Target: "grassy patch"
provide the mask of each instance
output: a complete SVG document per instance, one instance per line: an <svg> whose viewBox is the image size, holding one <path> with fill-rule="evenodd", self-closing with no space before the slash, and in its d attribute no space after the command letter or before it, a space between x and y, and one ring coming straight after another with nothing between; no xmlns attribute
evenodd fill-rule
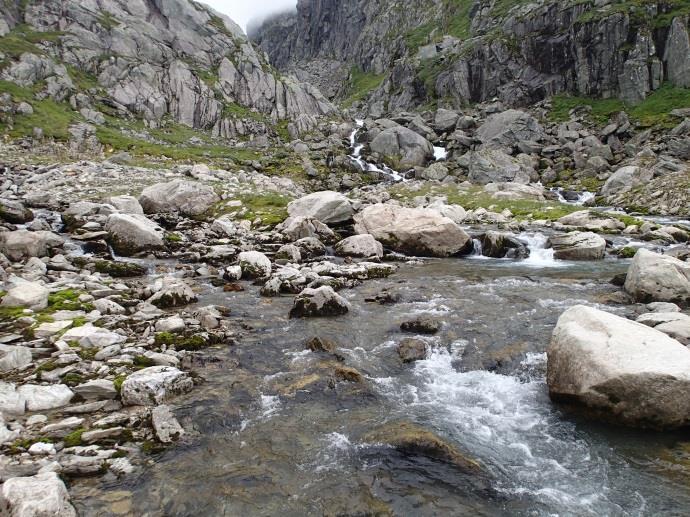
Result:
<svg viewBox="0 0 690 517"><path fill-rule="evenodd" d="M355 66L351 69L348 87L343 104L346 106L350 106L355 103L363 100L367 98L369 94L380 86L385 78L385 74L376 74L364 72L360 68Z"/></svg>
<svg viewBox="0 0 690 517"><path fill-rule="evenodd" d="M617 99L599 99L562 95L555 96L552 100L552 108L548 118L555 122L564 122L570 119L569 113L572 109L584 106L591 106L591 111L588 116L592 123L599 125L606 125L612 115L625 110L635 122L645 127L656 126L672 126L678 121L669 114L673 109L690 107L690 89L674 87L666 83L662 88L650 94L643 102L636 106L627 106L621 101Z"/></svg>
<svg viewBox="0 0 690 517"><path fill-rule="evenodd" d="M65 34L64 32L54 31L39 32L34 30L27 25L18 25L9 33L0 39L0 52L1 52L13 58L18 58L24 53L31 53L41 55L45 53L36 45L41 43L48 42L53 43L58 41L61 36Z"/></svg>
<svg viewBox="0 0 690 517"><path fill-rule="evenodd" d="M288 217L287 206L292 199L286 196L273 192L266 192L264 193L252 193L242 194L236 198L243 202L243 207L247 210L243 217L244 219L253 220L260 218L263 224L273 226L282 222Z"/></svg>
<svg viewBox="0 0 690 517"><path fill-rule="evenodd" d="M93 306L90 304L85 304L79 301L79 297L84 293L71 289L67 289L50 294L48 298L48 310L53 312L62 310L75 311L89 311L93 310Z"/></svg>
<svg viewBox="0 0 690 517"><path fill-rule="evenodd" d="M66 448L71 447L75 447L81 445L82 441L82 436L86 429L80 428L67 435L64 439L65 446Z"/></svg>
<svg viewBox="0 0 690 517"><path fill-rule="evenodd" d="M175 334L168 332L162 332L155 335L155 344L158 346L166 345L167 346L174 346L178 350L196 351L208 347L210 343L209 340L199 335L186 336Z"/></svg>

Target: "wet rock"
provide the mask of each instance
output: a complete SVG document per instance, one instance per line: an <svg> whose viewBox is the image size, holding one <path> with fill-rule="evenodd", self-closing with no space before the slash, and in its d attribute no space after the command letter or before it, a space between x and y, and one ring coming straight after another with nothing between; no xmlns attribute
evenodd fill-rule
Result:
<svg viewBox="0 0 690 517"><path fill-rule="evenodd" d="M252 279L257 278L265 278L271 276L272 266L270 260L262 253L255 251L241 252L238 258L243 277Z"/></svg>
<svg viewBox="0 0 690 517"><path fill-rule="evenodd" d="M325 338L318 337L314 337L307 342L305 346L307 350L314 352L324 352L330 354L334 354L337 349L337 344L332 340Z"/></svg>
<svg viewBox="0 0 690 517"><path fill-rule="evenodd" d="M434 335L441 329L441 322L429 316L421 316L412 320L403 322L400 327L404 332Z"/></svg>
<svg viewBox="0 0 690 517"><path fill-rule="evenodd" d="M479 473L481 469L479 463L464 454L454 446L435 434L415 424L407 422L394 422L385 425L364 435L363 441L375 444L386 444L405 454L424 456L446 462L466 472Z"/></svg>
<svg viewBox="0 0 690 517"><path fill-rule="evenodd" d="M4 515L15 517L46 517L50 516L71 517L76 517L77 513L71 504L68 492L64 484L55 472L44 472L31 477L12 478L5 481L2 487L2 500L0 504Z"/></svg>
<svg viewBox="0 0 690 517"><path fill-rule="evenodd" d="M0 233L0 252L11 260L16 261L33 257L42 257L51 255L54 250L63 246L64 242L63 238L58 235L48 231L38 231L19 230L11 232L4 232Z"/></svg>
<svg viewBox="0 0 690 517"><path fill-rule="evenodd" d="M399 167L403 169L418 166L423 166L434 157L433 145L427 140L414 131L397 125L383 130L371 141L370 146L371 151L377 153L383 157L383 160L393 166Z"/></svg>
<svg viewBox="0 0 690 517"><path fill-rule="evenodd" d="M396 251L413 255L446 257L470 252L473 246L471 238L458 226L451 220L440 215L434 210L404 208L390 204L377 204L366 208L355 216L356 224L355 228L358 234L370 234L377 240Z"/></svg>
<svg viewBox="0 0 690 517"><path fill-rule="evenodd" d="M339 381L360 384L364 383L364 376L357 369L350 367L340 365L336 365L333 370L333 377L337 383Z"/></svg>
<svg viewBox="0 0 690 517"><path fill-rule="evenodd" d="M574 306L561 316L554 331L548 351L548 383L551 396L554 400L585 409L594 416L636 427L671 428L686 426L690 423L690 399L686 396L690 385L690 349L663 333L638 323L590 307Z"/></svg>
<svg viewBox="0 0 690 517"><path fill-rule="evenodd" d="M35 282L25 282L23 281L18 283L16 287L11 288L3 298L0 305L7 307L25 307L34 310L40 310L45 309L48 305L49 290L40 284Z"/></svg>
<svg viewBox="0 0 690 517"><path fill-rule="evenodd" d="M301 257L308 259L325 256L327 252L326 246L318 239L314 237L308 237L297 240L294 244L300 251Z"/></svg>
<svg viewBox="0 0 690 517"><path fill-rule="evenodd" d="M122 335L91 324L88 324L83 326L74 328L67 331L62 337L65 342L75 341L83 348L104 348L113 345L126 342L126 337Z"/></svg>
<svg viewBox="0 0 690 517"><path fill-rule="evenodd" d="M671 257L654 253L645 249L640 249L636 254L628 271L625 284L625 290L638 302L647 303L655 301L676 303L682 305L690 305L690 264Z"/></svg>
<svg viewBox="0 0 690 517"><path fill-rule="evenodd" d="M165 277L156 281L152 289L156 292L146 301L159 308L167 308L183 306L197 301L197 296L188 284L182 280L175 277Z"/></svg>
<svg viewBox="0 0 690 517"><path fill-rule="evenodd" d="M408 363L425 359L426 355L426 344L423 340L408 338L403 340L399 343L397 348L398 354L404 363Z"/></svg>
<svg viewBox="0 0 690 517"><path fill-rule="evenodd" d="M309 288L302 291L295 299L293 307L290 312L290 318L321 317L334 316L346 314L350 310L350 306L349 302L335 292L331 287L324 286L316 289Z"/></svg>
<svg viewBox="0 0 690 517"><path fill-rule="evenodd" d="M549 238L549 242L554 251L554 258L561 260L577 260L581 261L594 260L600 260L604 258L606 246L606 241L600 236L594 233L588 232L573 232L568 234L554 235Z"/></svg>
<svg viewBox="0 0 690 517"><path fill-rule="evenodd" d="M34 216L32 211L24 206L24 205L21 201L5 199L0 199L0 219L12 224L24 224L33 220Z"/></svg>
<svg viewBox="0 0 690 517"><path fill-rule="evenodd" d="M480 237L480 241L482 246L482 255L494 258L517 258L521 259L526 258L531 254L525 244L515 237L509 234L493 231L489 231Z"/></svg>
<svg viewBox="0 0 690 517"><path fill-rule="evenodd" d="M300 248L292 244L288 244L280 247L276 253L275 258L277 260L282 260L295 263L299 263L302 259Z"/></svg>
<svg viewBox="0 0 690 517"><path fill-rule="evenodd" d="M146 214L170 212L179 212L188 216L197 216L209 210L215 204L221 200L212 188L206 185L185 181L178 180L167 183L162 183L150 186L143 190L139 200Z"/></svg>
<svg viewBox="0 0 690 517"><path fill-rule="evenodd" d="M343 195L339 193L331 191L324 191L320 192L316 192L291 202L288 206L288 212L291 218L301 218L314 219L325 224L331 224L347 222L352 219L353 213L352 205L349 199Z"/></svg>
<svg viewBox="0 0 690 517"><path fill-rule="evenodd" d="M158 225L143 215L133 214L113 214L108 219L105 229L108 233L109 241L115 251L120 255L129 256L142 252L149 252L164 249L165 245L164 237L166 232Z"/></svg>
<svg viewBox="0 0 690 517"><path fill-rule="evenodd" d="M383 247L381 243L377 241L372 235L363 234L347 238L339 242L335 247L335 251L338 256L345 256L363 258L376 257L383 258Z"/></svg>
<svg viewBox="0 0 690 517"><path fill-rule="evenodd" d="M129 375L122 384L121 393L122 403L127 406L136 405L147 406L158 405L178 395L186 393L193 388L193 381L187 374L174 367L160 366L153 366L136 372Z"/></svg>
<svg viewBox="0 0 690 517"><path fill-rule="evenodd" d="M166 405L162 405L154 408L151 413L151 417L154 430L157 439L162 443L168 444L178 440L182 436L184 435L184 430L179 423L172 412L170 407Z"/></svg>

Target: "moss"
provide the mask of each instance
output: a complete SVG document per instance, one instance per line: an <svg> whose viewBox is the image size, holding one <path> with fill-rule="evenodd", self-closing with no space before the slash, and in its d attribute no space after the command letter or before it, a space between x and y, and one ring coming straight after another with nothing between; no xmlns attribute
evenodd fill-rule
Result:
<svg viewBox="0 0 690 517"><path fill-rule="evenodd" d="M52 439L44 437L39 438L21 438L14 441L9 447L9 454L19 454L23 452L28 451L29 448L36 443L53 443Z"/></svg>
<svg viewBox="0 0 690 517"><path fill-rule="evenodd" d="M95 263L95 268L97 272L119 278L126 278L144 276L147 272L145 267L135 263L103 260L100 260Z"/></svg>
<svg viewBox="0 0 690 517"><path fill-rule="evenodd" d="M147 440L141 444L141 451L146 454L150 455L155 454L164 450L164 446L156 442Z"/></svg>
<svg viewBox="0 0 690 517"><path fill-rule="evenodd" d="M151 359L145 356L139 355L140 356L135 356L133 360L133 364L138 368L141 369L150 367L155 365L155 362Z"/></svg>
<svg viewBox="0 0 690 517"><path fill-rule="evenodd" d="M29 315L31 313L27 313L25 307L0 307L0 321L15 320L22 317Z"/></svg>
<svg viewBox="0 0 690 517"><path fill-rule="evenodd" d="M82 434L87 430L83 428L79 428L66 436L64 440L65 447L76 447L81 445L82 441Z"/></svg>
<svg viewBox="0 0 690 517"><path fill-rule="evenodd" d="M53 371L59 367L59 365L54 360L50 360L43 363L36 368L35 372L38 374L42 372L48 372Z"/></svg>
<svg viewBox="0 0 690 517"><path fill-rule="evenodd" d="M637 252L637 249L633 247L624 247L617 251L617 255L621 258L633 258Z"/></svg>
<svg viewBox="0 0 690 517"><path fill-rule="evenodd" d="M81 359L87 361L93 361L98 350L95 348L88 348L82 349L80 348L77 352Z"/></svg>
<svg viewBox="0 0 690 517"><path fill-rule="evenodd" d="M76 386L85 382L85 378L80 374L71 372L72 373L68 373L61 377L61 382L66 385L71 387Z"/></svg>
<svg viewBox="0 0 690 517"><path fill-rule="evenodd" d="M48 310L53 312L63 310L76 311L80 310L89 311L93 310L93 306L90 304L85 304L79 301L79 297L84 293L73 289L66 289L55 293L51 293L48 298Z"/></svg>
<svg viewBox="0 0 690 517"><path fill-rule="evenodd" d="M176 233L166 233L165 238L166 241L172 243L179 243L183 241L183 237Z"/></svg>
<svg viewBox="0 0 690 517"><path fill-rule="evenodd" d="M271 191L262 193L252 193L240 194L234 198L242 202L242 207L227 207L226 202L220 203L211 209L211 215L215 217L225 214L236 214L237 217L242 219L252 221L260 219L263 225L270 226L274 226L282 222L288 217L287 206L292 200L292 198Z"/></svg>
<svg viewBox="0 0 690 517"><path fill-rule="evenodd" d="M377 89L382 83L385 78L385 74L377 74L365 72L358 67L353 67L350 72L349 81L347 91L343 105L347 107L352 105L367 98L371 92Z"/></svg>
<svg viewBox="0 0 690 517"><path fill-rule="evenodd" d="M155 344L160 347L164 345L169 346L173 346L178 350L196 351L208 347L210 343L209 340L199 335L186 336L182 335L178 335L168 332L162 332L155 335Z"/></svg>
<svg viewBox="0 0 690 517"><path fill-rule="evenodd" d="M118 394L120 394L122 389L122 386L127 377L127 375L123 374L121 374L116 377L113 381L114 386Z"/></svg>

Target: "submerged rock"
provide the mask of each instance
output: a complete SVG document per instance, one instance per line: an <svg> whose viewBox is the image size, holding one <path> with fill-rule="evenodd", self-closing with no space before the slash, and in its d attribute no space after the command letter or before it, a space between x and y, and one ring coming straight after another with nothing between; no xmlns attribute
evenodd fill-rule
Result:
<svg viewBox="0 0 690 517"><path fill-rule="evenodd" d="M676 428L690 425L690 398L686 395L690 389L690 349L663 333L638 323L587 306L574 306L561 316L555 329L547 352L548 360L547 380L552 400L585 409L590 415L614 422L632 426L658 428Z"/></svg>
<svg viewBox="0 0 690 517"><path fill-rule="evenodd" d="M358 234L370 234L377 240L397 251L412 255L446 257L471 252L473 247L472 240L457 224L433 210L406 208L390 204L378 204L368 207L355 216L356 224L355 228Z"/></svg>
<svg viewBox="0 0 690 517"><path fill-rule="evenodd" d="M295 299L293 307L290 312L290 318L319 317L334 316L346 314L350 310L350 306L349 302L339 295L329 286L323 286L316 289L308 288L302 291Z"/></svg>
<svg viewBox="0 0 690 517"><path fill-rule="evenodd" d="M435 334L441 329L441 322L429 316L421 316L413 320L403 322L400 327L403 331L412 333L427 334Z"/></svg>
<svg viewBox="0 0 690 517"><path fill-rule="evenodd" d="M153 409L151 413L152 424L157 438L161 443L169 444L177 440L184 435L184 430L177 420L172 412L170 407L166 405L162 405Z"/></svg>
<svg viewBox="0 0 690 517"><path fill-rule="evenodd" d="M419 360L423 360L426 356L426 344L423 340L408 338L401 341L398 345L397 351L402 361L405 363L413 362Z"/></svg>
<svg viewBox="0 0 690 517"><path fill-rule="evenodd" d="M690 305L690 264L671 257L654 253L645 249L640 249L636 254L628 271L625 283L625 290L638 302L647 303L656 301L677 303L683 305Z"/></svg>

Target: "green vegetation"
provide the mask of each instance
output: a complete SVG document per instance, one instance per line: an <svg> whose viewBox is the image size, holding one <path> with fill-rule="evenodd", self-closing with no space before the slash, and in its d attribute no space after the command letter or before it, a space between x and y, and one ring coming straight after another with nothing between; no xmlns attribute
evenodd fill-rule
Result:
<svg viewBox="0 0 690 517"><path fill-rule="evenodd" d="M24 53L32 53L40 55L45 53L36 45L44 42L57 42L64 32L54 31L38 32L26 25L19 25L6 35L0 38L0 52L14 58L18 58Z"/></svg>
<svg viewBox="0 0 690 517"><path fill-rule="evenodd" d="M151 359L145 356L140 355L133 358L133 363L136 368L141 369L147 368L155 365L155 362Z"/></svg>
<svg viewBox="0 0 690 517"><path fill-rule="evenodd" d="M652 29L668 27L676 17L690 15L690 0L665 0L663 12L655 16L650 16L648 9L649 5L648 0L618 0L608 5L598 8L593 7L584 12L577 21L580 23L591 23L621 13L628 14L633 25L645 27ZM579 3L586 3L593 4L592 0Z"/></svg>
<svg viewBox="0 0 690 517"><path fill-rule="evenodd" d="M123 384L127 377L127 375L123 374L119 374L113 381L113 383L115 388L118 393L121 393L122 387Z"/></svg>
<svg viewBox="0 0 690 517"><path fill-rule="evenodd" d="M182 242L183 239L181 235L177 233L166 233L165 236L165 240L170 243L178 243Z"/></svg>
<svg viewBox="0 0 690 517"><path fill-rule="evenodd" d="M71 289L67 289L50 294L48 298L48 310L53 312L61 310L77 311L82 310L87 312L93 310L93 306L90 304L85 304L79 301L79 297L84 293Z"/></svg>
<svg viewBox="0 0 690 517"><path fill-rule="evenodd" d="M347 91L343 105L347 107L352 105L357 102L364 100L369 94L380 86L385 78L385 74L376 74L364 72L360 68L355 66L351 69Z"/></svg>
<svg viewBox="0 0 690 517"><path fill-rule="evenodd" d="M634 121L645 127L657 126L671 126L678 122L669 114L673 109L690 107L690 89L674 87L666 84L658 90L650 94L645 101L636 106L627 106L621 101L617 99L598 99L561 95L555 96L552 100L552 107L549 117L553 122L563 122L569 120L569 113L572 109L584 106L590 106L591 110L588 116L591 122L597 125L605 125L614 114L625 110Z"/></svg>
<svg viewBox="0 0 690 517"><path fill-rule="evenodd" d="M82 434L87 430L83 428L79 428L66 436L64 439L65 446L66 448L71 447L75 447L81 445L82 441Z"/></svg>
<svg viewBox="0 0 690 517"><path fill-rule="evenodd" d="M116 278L125 278L142 276L146 274L147 270L144 266L135 263L104 260L100 260L95 263L95 270L100 273L109 275Z"/></svg>
<svg viewBox="0 0 690 517"><path fill-rule="evenodd" d="M99 15L98 20L102 27L109 31L115 28L120 26L120 22L109 12L105 11L101 11L100 17Z"/></svg>
<svg viewBox="0 0 690 517"><path fill-rule="evenodd" d="M30 447L36 443L54 443L50 438L20 438L13 442L9 447L9 454L15 455L27 451Z"/></svg>
<svg viewBox="0 0 690 517"><path fill-rule="evenodd" d="M155 344L158 346L166 345L167 346L174 346L178 350L196 351L208 347L210 343L209 340L199 335L186 336L174 334L169 332L162 332L155 335Z"/></svg>
<svg viewBox="0 0 690 517"><path fill-rule="evenodd" d="M245 211L242 218L253 221L259 217L264 225L274 226L282 222L288 217L287 206L292 199L274 192L265 192L261 193L249 193L240 195L235 198L241 200Z"/></svg>
<svg viewBox="0 0 690 517"><path fill-rule="evenodd" d="M76 386L85 382L87 380L83 376L77 373L68 373L61 377L61 382L66 385L72 387Z"/></svg>

